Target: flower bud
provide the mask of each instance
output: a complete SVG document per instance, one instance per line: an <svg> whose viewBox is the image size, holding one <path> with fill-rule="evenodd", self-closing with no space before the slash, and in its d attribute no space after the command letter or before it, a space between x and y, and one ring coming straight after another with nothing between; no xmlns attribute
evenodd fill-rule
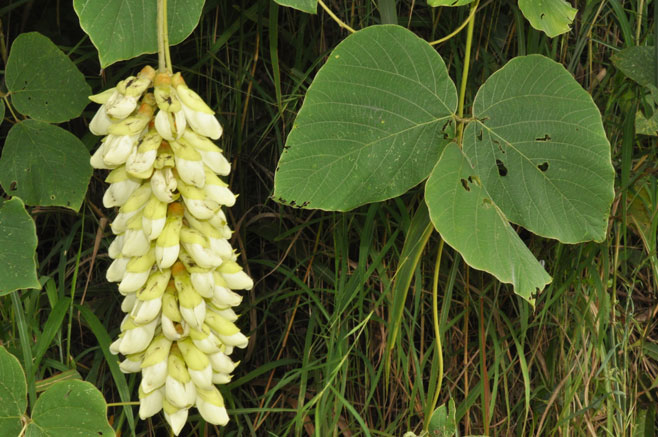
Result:
<svg viewBox="0 0 658 437"><path fill-rule="evenodd" d="M109 131L109 127L114 123L107 113L105 105L102 105L97 111L89 124L89 128L92 133L99 136L107 135Z"/></svg>
<svg viewBox="0 0 658 437"><path fill-rule="evenodd" d="M190 329L189 335L193 342L195 346L205 354L212 354L219 352L221 344L219 340L212 332L209 327L204 323L199 330L195 329Z"/></svg>
<svg viewBox="0 0 658 437"><path fill-rule="evenodd" d="M146 204L142 216L141 226L148 240L153 240L157 238L163 230L166 223L167 209L167 203L160 201L154 194Z"/></svg>
<svg viewBox="0 0 658 437"><path fill-rule="evenodd" d="M215 372L218 373L228 374L232 373L239 363L240 362L234 362L224 353L220 351L208 356L212 367Z"/></svg>
<svg viewBox="0 0 658 437"><path fill-rule="evenodd" d="M196 391L194 383L192 381L184 361L177 348L172 348L168 360L168 372L165 384L165 392L167 401L177 408L188 408L194 405L196 398Z"/></svg>
<svg viewBox="0 0 658 437"><path fill-rule="evenodd" d="M144 353L138 353L136 354L128 355L119 365L120 370L124 373L136 373L141 371L141 365L144 357Z"/></svg>
<svg viewBox="0 0 658 437"><path fill-rule="evenodd" d="M131 259L127 257L117 257L112 263L108 269L106 273L106 278L108 282L120 282L122 279L126 271L126 268Z"/></svg>
<svg viewBox="0 0 658 437"><path fill-rule="evenodd" d="M182 353L191 378L196 387L207 389L212 388L212 369L208 357L193 344L192 340L188 338L189 339L179 340L177 343Z"/></svg>
<svg viewBox="0 0 658 437"><path fill-rule="evenodd" d="M169 168L165 168L161 170L155 170L151 178L150 182L153 193L161 202L170 203L178 199L179 195L176 191L177 189L177 181L171 169Z"/></svg>
<svg viewBox="0 0 658 437"><path fill-rule="evenodd" d="M149 393L163 386L165 383L168 372L168 358L172 342L162 335L154 338L152 342L147 349L144 355L144 359L142 365L142 380L140 388L144 393Z"/></svg>
<svg viewBox="0 0 658 437"><path fill-rule="evenodd" d="M191 327L197 329L201 327L206 316L206 305L204 300L196 291L193 287L186 271L182 263L178 262L172 268L172 272L174 276L175 286L178 292L179 306L180 311L183 318Z"/></svg>
<svg viewBox="0 0 658 437"><path fill-rule="evenodd" d="M182 195L186 207L194 217L200 220L204 220L209 218L220 208L220 204L209 198L203 190L185 183L182 179L177 179L178 189Z"/></svg>
<svg viewBox="0 0 658 437"><path fill-rule="evenodd" d="M128 263L126 267L126 271L119 285L119 291L123 294L137 291L140 288L144 285L149 277L151 269L155 263L155 256L153 250L149 250L146 255L132 258Z"/></svg>
<svg viewBox="0 0 658 437"><path fill-rule="evenodd" d="M169 402L165 397L163 400L163 409L165 418L172 429L173 432L177 437L180 432L184 426L187 420L188 414L188 408L178 408Z"/></svg>
<svg viewBox="0 0 658 437"><path fill-rule="evenodd" d="M155 254L157 263L159 268L168 268L172 266L178 258L180 247L180 232L183 226L181 210L182 208L180 203L173 203L168 206L169 216L166 220L163 230L157 238L155 246Z"/></svg>
<svg viewBox="0 0 658 437"><path fill-rule="evenodd" d="M224 403L223 399L217 388L213 387L207 390L203 389L197 390L196 407L203 418L206 422L217 425L225 425L228 423L229 419Z"/></svg>
<svg viewBox="0 0 658 437"><path fill-rule="evenodd" d="M110 168L115 168L125 163L128 157L136 146L140 134L124 135L112 135L112 134L105 137L102 152L102 158L104 165Z"/></svg>
<svg viewBox="0 0 658 437"><path fill-rule="evenodd" d="M142 182L130 176L126 171L125 166L120 166L111 171L104 181L110 184L110 185L103 197L103 205L107 208L124 205L128 199L141 185Z"/></svg>
<svg viewBox="0 0 658 437"><path fill-rule="evenodd" d="M130 293L125 296L122 302L121 307L122 311L125 313L129 313L134 308L137 298L137 297L136 293Z"/></svg>
<svg viewBox="0 0 658 437"><path fill-rule="evenodd" d="M124 119L116 123L113 123L108 129L110 136L128 136L132 137L136 136L138 137L147 126L151 119L153 114L153 108L147 104L142 104L137 114Z"/></svg>
<svg viewBox="0 0 658 437"><path fill-rule="evenodd" d="M193 229L183 226L180 233L180 242L183 247L196 263L199 266L206 269L211 269L217 267L222 264L222 258L212 251L208 240L199 232Z"/></svg>
<svg viewBox="0 0 658 437"><path fill-rule="evenodd" d="M230 207L234 205L236 200L236 196L228 188L227 184L222 181L211 170L205 169L205 180L204 191L208 197L210 199L221 205L229 206Z"/></svg>
<svg viewBox="0 0 658 437"><path fill-rule="evenodd" d="M218 269L218 271L222 276L229 288L235 290L250 290L253 286L253 281L242 269L238 264L233 261L225 261Z"/></svg>
<svg viewBox="0 0 658 437"><path fill-rule="evenodd" d="M203 163L201 155L191 146L184 142L171 141L170 146L174 152L175 158L176 170L181 179L186 183L201 188L204 186L206 178L204 172L205 167Z"/></svg>
<svg viewBox="0 0 658 437"><path fill-rule="evenodd" d="M108 102L113 95L118 92L115 86L106 90L100 93L93 95L87 97L93 102L98 104L103 105Z"/></svg>
<svg viewBox="0 0 658 437"><path fill-rule="evenodd" d="M150 177L153 169L153 166L157 157L157 152L162 140L159 134L155 130L151 130L139 140L133 151L126 161L126 170L130 175L144 179Z"/></svg>
<svg viewBox="0 0 658 437"><path fill-rule="evenodd" d="M124 95L118 92L113 93L105 104L107 114L118 119L123 119L129 116L137 107L137 97Z"/></svg>
<svg viewBox="0 0 658 437"><path fill-rule="evenodd" d="M136 325L132 319L128 319L122 326L123 334L117 341L120 341L116 348L122 355L128 355L138 353L143 351L147 348L153 337L155 329L157 325L157 319L145 325Z"/></svg>
<svg viewBox="0 0 658 437"><path fill-rule="evenodd" d="M187 128L179 142L188 144L194 147L200 154L205 165L216 174L224 176L229 175L231 166L229 162L223 154L221 149L214 144L214 143L204 136L200 135Z"/></svg>
<svg viewBox="0 0 658 437"><path fill-rule="evenodd" d="M146 393L142 390L140 385L139 392L140 405L139 412L140 419L144 420L155 415L163 408L164 392L164 387L160 389L154 390L148 393Z"/></svg>
<svg viewBox="0 0 658 437"><path fill-rule="evenodd" d="M143 210L141 210L128 221L124 235L124 242L122 248L122 255L128 257L136 257L145 255L150 248L150 242L143 230L142 225L142 216Z"/></svg>

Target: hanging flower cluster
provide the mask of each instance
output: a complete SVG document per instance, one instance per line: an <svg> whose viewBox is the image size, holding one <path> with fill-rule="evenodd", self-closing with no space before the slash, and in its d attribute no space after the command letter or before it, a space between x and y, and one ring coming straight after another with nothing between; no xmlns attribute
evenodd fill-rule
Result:
<svg viewBox="0 0 658 437"><path fill-rule="evenodd" d="M107 281L118 282L118 290L124 297L121 309L126 313L119 337L110 347L112 353L125 356L119 367L126 373L141 372L139 415L143 420L161 411L177 436L187 420L189 408L194 406L208 423L223 425L229 421L222 396L215 385L229 382L236 364L229 357L235 347L245 348L248 341L235 324L237 316L233 309L243 298L232 290L250 289L254 283L236 262L237 257L229 242L231 235L222 207L234 205L236 197L219 177L229 175L230 165L220 150L210 139L216 140L222 135L222 128L212 111L198 95L187 87L180 74L158 73L151 67L145 67L138 75L125 78L116 87L89 98L101 105L90 124L90 131L105 138L90 160L94 168L111 170L106 180L110 185L103 198L105 208L118 207L119 211L111 226L116 237L109 248L109 256L114 260L107 272Z"/></svg>

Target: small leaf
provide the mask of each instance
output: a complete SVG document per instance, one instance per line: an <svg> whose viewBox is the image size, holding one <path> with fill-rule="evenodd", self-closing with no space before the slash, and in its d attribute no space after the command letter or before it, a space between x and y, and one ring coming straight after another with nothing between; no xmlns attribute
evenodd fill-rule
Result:
<svg viewBox="0 0 658 437"><path fill-rule="evenodd" d="M428 5L434 7L445 6L452 7L468 5L468 4L473 3L474 0L428 0Z"/></svg>
<svg viewBox="0 0 658 437"><path fill-rule="evenodd" d="M3 123L4 119L5 111L5 107L4 100L0 99L0 125Z"/></svg>
<svg viewBox="0 0 658 437"><path fill-rule="evenodd" d="M533 55L513 59L488 79L478 92L473 105L473 113L477 121L469 124L464 133L463 151L474 166L480 179L493 200L509 220L541 236L557 239L565 243L575 243L591 240L602 241L606 235L609 211L614 195L614 172L611 161L610 145L606 137L600 113L591 97L561 65L543 56Z"/></svg>
<svg viewBox="0 0 658 437"><path fill-rule="evenodd" d="M570 31L572 22L577 12L566 0L519 0L518 5L525 17L535 29L542 31L552 38L566 32Z"/></svg>
<svg viewBox="0 0 658 437"><path fill-rule="evenodd" d="M629 78L644 87L651 89L657 89L656 76L655 47L651 46L633 46L622 50L616 53L612 58L614 65L620 70Z"/></svg>
<svg viewBox="0 0 658 437"><path fill-rule="evenodd" d="M0 183L7 193L21 197L28 205L55 206L63 206L77 211L82 204L92 172L89 162L90 157L88 151L79 139L69 132L59 127L35 120L26 120L14 125L9 131L0 161Z"/></svg>
<svg viewBox="0 0 658 437"><path fill-rule="evenodd" d="M24 204L20 198L13 198L0 204L0 267L0 296L5 295L18 289L41 289L37 275L36 254L37 242L36 227L33 220L24 208Z"/></svg>
<svg viewBox="0 0 658 437"><path fill-rule="evenodd" d="M635 123L635 128L636 134L642 135L653 136L658 136L658 110L655 109L651 117L647 118L641 111L636 112Z"/></svg>
<svg viewBox="0 0 658 437"><path fill-rule="evenodd" d="M22 424L21 417L25 414L27 406L27 385L24 372L17 358L11 354L2 346L0 346L0 435L5 436L18 436L22 428Z"/></svg>
<svg viewBox="0 0 658 437"><path fill-rule="evenodd" d="M89 102L87 98L91 91L82 74L75 65L51 40L37 32L19 34L13 43L7 63L6 76L7 87L11 94L12 103L17 111L36 119L56 123L63 122L78 117Z"/></svg>
<svg viewBox="0 0 658 437"><path fill-rule="evenodd" d="M118 61L130 59L142 54L157 52L157 13L155 0L74 0L73 4L83 30L89 35L92 42L98 50L101 67L104 68ZM187 38L197 25L203 8L204 0L169 0L167 4L168 14L167 20L170 46L178 44Z"/></svg>
<svg viewBox="0 0 658 437"><path fill-rule="evenodd" d="M288 139L275 176L274 199L285 204L294 204L303 207L345 211L367 203L388 199L402 194L425 179L438 159L447 141L443 139L442 130L450 123L457 104L456 88L449 77L443 60L429 44L404 28L394 25L381 25L367 28L348 36L333 52L312 83Z"/></svg>
<svg viewBox="0 0 658 437"><path fill-rule="evenodd" d="M46 436L50 437L97 436L115 437L115 432L108 422L106 415L107 405L101 393L91 383L75 380L69 380L55 384L41 395L33 408L32 421L28 426L25 435L29 437L37 437Z"/></svg>
<svg viewBox="0 0 658 437"><path fill-rule="evenodd" d="M317 12L317 0L273 0L279 5L293 8L307 13L316 14Z"/></svg>
<svg viewBox="0 0 658 437"><path fill-rule="evenodd" d="M474 268L491 273L502 282L513 284L516 293L532 303L534 294L542 289L552 280L514 231L503 213L494 202L480 181L476 172L456 144L451 143L446 148L441 158L433 170L426 184L425 200L428 206L432 222L446 243L462 254L465 261Z"/></svg>
<svg viewBox="0 0 658 437"><path fill-rule="evenodd" d="M444 405L439 406L433 413L431 417L428 429L430 437L451 437L455 436L457 431L456 410L454 400L450 399L448 407Z"/></svg>

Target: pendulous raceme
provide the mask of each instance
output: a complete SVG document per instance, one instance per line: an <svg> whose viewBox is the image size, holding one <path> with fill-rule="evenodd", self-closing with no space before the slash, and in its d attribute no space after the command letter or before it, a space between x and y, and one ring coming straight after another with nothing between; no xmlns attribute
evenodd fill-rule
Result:
<svg viewBox="0 0 658 437"><path fill-rule="evenodd" d="M118 282L119 292L123 295L122 310L126 313L119 337L110 347L111 352L125 356L119 367L126 373L141 372L139 416L144 420L162 410L174 433L178 435L186 422L189 409L194 406L208 423L224 426L229 420L223 399L216 385L228 383L237 364L229 358L234 348L246 348L248 340L235 324L238 317L233 308L241 303L242 297L233 290L251 290L253 281L236 262L237 256L229 241L232 233L222 208L233 206L236 197L220 177L229 175L231 165L214 143L222 134L222 128L212 109L186 85L180 73L157 72L147 65L138 74L120 81L115 87L89 98L101 105L89 126L92 133L105 137L90 161L94 168L111 170L105 180L110 184L103 198L103 206L120 208L110 227L116 236L109 248L109 256L114 260L107 272L107 281Z"/></svg>

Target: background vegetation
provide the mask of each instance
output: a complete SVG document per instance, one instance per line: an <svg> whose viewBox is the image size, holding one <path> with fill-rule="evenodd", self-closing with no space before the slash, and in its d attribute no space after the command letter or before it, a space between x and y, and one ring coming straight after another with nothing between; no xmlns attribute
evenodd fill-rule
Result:
<svg viewBox="0 0 658 437"><path fill-rule="evenodd" d="M423 197L416 189L401 198L336 214L283 207L270 199L277 162L308 85L332 48L347 35L322 10L315 16L280 7L270 0L206 1L200 25L188 39L171 50L175 70L181 70L189 84L218 109L225 133L219 143L233 164L230 185L240 196L230 215L242 261L257 284L243 304L241 326L252 338L231 383L223 390L233 421L223 430L208 426L196 415L182 433L191 436L401 436L409 430L419 434L429 414L440 370L444 377L438 404L454 400L460 433L508 436L654 436L658 389L658 307L657 210L658 194L655 137L635 136L633 114L643 104L640 88L615 69L610 57L623 47L654 44L653 2L642 0L573 1L579 12L571 32L554 40L531 28L512 0L482 1L475 25L474 58L467 90L467 103L484 79L514 56L539 52L563 64L592 95L603 114L617 172L616 192L607 242L569 246L521 233L523 238L554 279L533 308L487 274L469 270L456 253L445 246L438 277L443 369L436 353L430 306L439 236L433 233L412 282L397 343L389 358L386 346L394 280L411 214ZM0 342L25 363L28 379L40 391L55 379L81 377L97 386L110 404L108 415L121 435L167 435L165 420L135 421L136 408L122 402L137 400L137 376L120 374L102 351L117 333L122 316L117 288L105 281L112 212L102 208L103 175L96 171L79 215L60 208L30 208L39 233L38 261L43 290L19 291L19 306L8 297L0 298ZM2 60L6 63L9 45L20 33L35 30L51 38L79 67L96 93L157 60L152 54L100 70L96 50L80 28L70 1L9 0L0 6ZM467 17L468 8L429 8L424 2L351 0L326 2L339 17L356 29L383 22L397 22L430 41L445 36ZM464 33L437 47L459 87ZM82 117L65 124L93 151L99 141L85 128L96 108L92 104ZM14 121L8 111L0 132L1 142Z"/></svg>

